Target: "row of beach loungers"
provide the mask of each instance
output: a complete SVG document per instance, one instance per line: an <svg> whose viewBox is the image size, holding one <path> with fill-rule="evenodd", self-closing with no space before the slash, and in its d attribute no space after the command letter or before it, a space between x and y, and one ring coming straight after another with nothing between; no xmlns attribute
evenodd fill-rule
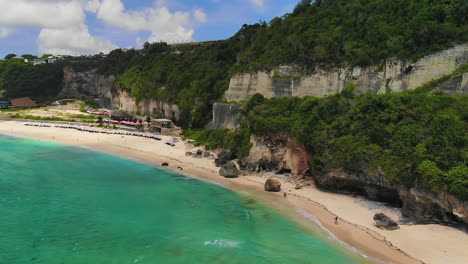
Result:
<svg viewBox="0 0 468 264"><path fill-rule="evenodd" d="M92 133L99 133L117 135L135 136L140 137L148 138L158 140L162 140L162 138L156 135L151 134L147 133L129 131L119 130L107 130L94 128L90 127L73 125L63 124L55 124L54 126L58 128L71 129L75 129L81 131ZM43 127L52 127L52 125L51 124L43 123L25 123L26 126Z"/></svg>

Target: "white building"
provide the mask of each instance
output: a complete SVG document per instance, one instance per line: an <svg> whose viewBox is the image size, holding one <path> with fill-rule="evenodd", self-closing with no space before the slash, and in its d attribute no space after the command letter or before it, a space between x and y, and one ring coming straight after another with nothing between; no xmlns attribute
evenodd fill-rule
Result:
<svg viewBox="0 0 468 264"><path fill-rule="evenodd" d="M58 59L52 56L49 56L47 60L47 63L55 63L57 60Z"/></svg>

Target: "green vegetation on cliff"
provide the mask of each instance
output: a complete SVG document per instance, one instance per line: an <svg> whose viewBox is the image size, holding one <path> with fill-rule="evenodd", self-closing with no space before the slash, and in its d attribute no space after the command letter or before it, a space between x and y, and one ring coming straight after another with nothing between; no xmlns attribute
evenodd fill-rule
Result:
<svg viewBox="0 0 468 264"><path fill-rule="evenodd" d="M318 65L333 65L346 63L352 65L361 65L378 64L387 58L394 57L402 59L417 59L429 54L468 40L468 2L463 0L328 0L302 0L296 7L293 13L273 19L270 23L257 24L257 32L249 45L241 52L238 66L240 70L253 70L267 68L286 63L295 63L311 67Z"/></svg>
<svg viewBox="0 0 468 264"><path fill-rule="evenodd" d="M313 1L303 0L296 7L293 13L276 18L270 22L243 26L239 32L226 41L213 43L169 46L164 43L145 44L144 49L140 51L113 51L100 66L101 73L118 75L116 89L128 89L137 100L145 98L154 98L178 104L182 112L180 123L185 128L202 128L211 118L211 107L213 102L220 99L228 85L230 76L235 73L270 68L280 64L293 63L301 65L307 69L313 69L314 66L357 65L381 64L386 58L395 57L402 59L417 59L425 55L468 41L468 26L467 22L468 6L465 0L329 0ZM297 78L292 75L286 78Z"/></svg>
<svg viewBox="0 0 468 264"><path fill-rule="evenodd" d="M232 131L228 129L204 130L188 130L184 131L184 136L191 139L195 140L197 145L204 145L206 149L210 150L215 149L220 149L229 150L233 152L233 154L239 158L243 158L248 156L252 147L252 143L250 141L251 131L246 128L236 131Z"/></svg>
<svg viewBox="0 0 468 264"><path fill-rule="evenodd" d="M9 98L30 97L42 99L43 98L54 97L61 91L63 78L63 65L59 64L46 64L35 66L19 61L0 61L0 90L6 90L5 96Z"/></svg>
<svg viewBox="0 0 468 264"><path fill-rule="evenodd" d="M264 22L251 25L245 25L232 37L225 41L199 44L175 45L171 46L164 43L145 43L143 50L114 50L102 61L98 55L90 59L72 58L57 64L35 66L5 61L0 63L0 90L5 88L7 97L18 97L22 96L41 97L55 96L60 89L63 75L63 67L70 66L76 71L86 71L97 67L100 74L116 76L115 90L126 89L138 100L152 98L178 104L181 110L181 116L178 122L183 128L203 128L211 118L212 103L220 99L228 86L230 77L234 74L240 72L268 69L281 64L299 64L305 71L313 70L315 66L329 67L339 65L379 65L387 59L394 57L406 60L414 60L434 52L468 41L468 1L462 0L301 0L292 13L274 19L268 23ZM296 79L299 76L275 76L279 78Z"/></svg>
<svg viewBox="0 0 468 264"><path fill-rule="evenodd" d="M465 200L468 200L468 175L466 165L468 161L468 134L468 100L468 96L427 95L420 93L406 93L378 95L374 94L354 95L352 84L340 94L319 99L314 97L296 98L280 98L266 99L256 94L246 105L247 115L245 123L255 135L268 135L282 133L291 133L313 153L312 169L314 173L326 173L337 168L343 168L347 171L357 173L369 170L382 171L392 183L410 186L420 185L437 192L446 190Z"/></svg>
<svg viewBox="0 0 468 264"><path fill-rule="evenodd" d="M202 45L194 45L189 52L180 51L177 47L169 47L163 43L156 43L151 46L163 46L155 51L145 49L146 55L141 57L137 56L132 57L136 63L118 77L117 86L121 89L128 89L131 95L138 100L145 98L154 98L178 104L181 111L181 116L179 122L183 127L191 127L198 128L202 127L212 119L210 114L213 103L220 98L228 87L229 83L228 71L235 62L235 52L231 41Z"/></svg>

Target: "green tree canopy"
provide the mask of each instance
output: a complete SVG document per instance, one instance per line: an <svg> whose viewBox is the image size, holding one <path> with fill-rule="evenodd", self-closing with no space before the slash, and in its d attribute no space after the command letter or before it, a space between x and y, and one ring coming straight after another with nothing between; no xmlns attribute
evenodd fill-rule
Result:
<svg viewBox="0 0 468 264"><path fill-rule="evenodd" d="M4 59L7 60L11 59L12 58L18 56L15 54L10 54L6 55Z"/></svg>

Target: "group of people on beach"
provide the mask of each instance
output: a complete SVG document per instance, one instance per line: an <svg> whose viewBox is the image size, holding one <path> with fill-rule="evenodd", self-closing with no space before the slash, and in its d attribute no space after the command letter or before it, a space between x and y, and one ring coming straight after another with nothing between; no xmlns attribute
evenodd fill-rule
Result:
<svg viewBox="0 0 468 264"><path fill-rule="evenodd" d="M162 138L156 135L151 134L147 133L138 132L121 130L111 130L99 129L90 127L73 125L67 124L57 124L53 125L46 123L25 123L26 126L43 127L50 127L54 126L58 128L73 129L75 129L81 131L92 133L99 133L117 135L135 136L153 139L160 141Z"/></svg>

